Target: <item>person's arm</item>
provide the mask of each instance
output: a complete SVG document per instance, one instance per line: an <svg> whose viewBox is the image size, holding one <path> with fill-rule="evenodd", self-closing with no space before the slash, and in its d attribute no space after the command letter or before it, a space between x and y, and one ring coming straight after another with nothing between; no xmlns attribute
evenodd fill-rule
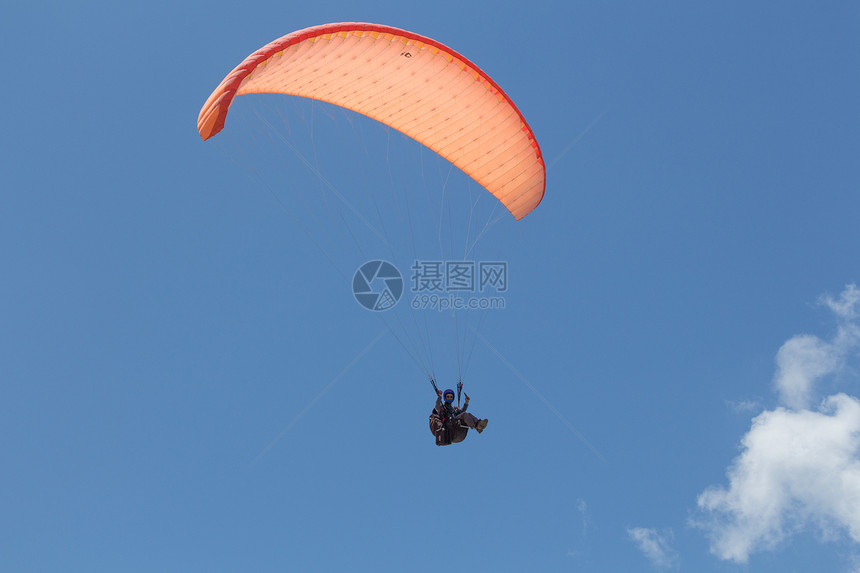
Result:
<svg viewBox="0 0 860 573"><path fill-rule="evenodd" d="M434 409L441 418L444 414L444 407L442 403L442 397L440 392L437 396L437 399L435 403Z"/></svg>
<svg viewBox="0 0 860 573"><path fill-rule="evenodd" d="M469 403L470 399L468 395L464 393L465 397L464 404L462 408L461 412L465 412L467 410Z"/></svg>
<svg viewBox="0 0 860 573"><path fill-rule="evenodd" d="M434 379L431 376L430 381L432 386L437 396L437 397L441 397L442 393L437 387Z"/></svg>

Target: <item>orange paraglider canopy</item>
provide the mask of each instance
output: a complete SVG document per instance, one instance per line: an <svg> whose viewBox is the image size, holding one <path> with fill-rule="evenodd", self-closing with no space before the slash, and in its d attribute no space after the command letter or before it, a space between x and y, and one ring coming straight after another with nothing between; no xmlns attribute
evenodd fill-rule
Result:
<svg viewBox="0 0 860 573"><path fill-rule="evenodd" d="M401 29L366 23L337 23L312 27L294 32L270 43L249 56L226 77L205 103L198 118L198 131L205 141L223 129L229 107L235 95L257 93L278 93L307 97L335 104L375 119L409 136L438 153L474 179L502 202L518 221L540 204L544 193L546 171L539 146L527 122L512 101L492 79L467 59L439 42Z"/></svg>

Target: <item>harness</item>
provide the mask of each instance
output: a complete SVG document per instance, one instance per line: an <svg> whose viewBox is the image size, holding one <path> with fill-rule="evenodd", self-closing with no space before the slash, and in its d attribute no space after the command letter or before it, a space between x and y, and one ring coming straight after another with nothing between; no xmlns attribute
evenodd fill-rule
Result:
<svg viewBox="0 0 860 573"><path fill-rule="evenodd" d="M448 415L449 405L453 411L453 406L443 401L442 413L438 413L435 408L431 411L430 418L430 423L431 429L436 439L436 445L439 446L449 445L456 442L462 441L469 429L464 426L452 416ZM457 386L458 404L457 408L459 409L461 391L463 386L462 381L458 381ZM438 395L438 389L433 378L430 379L431 384ZM455 430L463 430L461 434ZM434 423L434 419L438 421ZM434 427L438 424L438 428Z"/></svg>

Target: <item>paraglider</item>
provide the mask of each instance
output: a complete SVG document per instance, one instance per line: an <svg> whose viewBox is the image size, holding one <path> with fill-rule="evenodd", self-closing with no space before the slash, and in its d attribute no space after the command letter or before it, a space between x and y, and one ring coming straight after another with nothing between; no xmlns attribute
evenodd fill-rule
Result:
<svg viewBox="0 0 860 573"><path fill-rule="evenodd" d="M540 149L530 127L513 102L489 76L463 56L435 40L394 27L365 23L338 23L311 27L291 33L257 50L234 69L210 96L200 112L197 125L200 136L206 141L224 128L230 106L236 95L258 93L276 93L300 96L333 103L377 120L420 142L450 161L498 198L518 221L540 204L544 193L546 172Z"/></svg>
<svg viewBox="0 0 860 573"><path fill-rule="evenodd" d="M518 222L540 204L545 191L546 169L539 145L528 123L511 99L493 79L465 57L436 40L401 29L377 24L348 22L314 26L288 34L255 51L230 72L209 97L198 115L197 129L204 141L224 130L234 97L245 94L285 94L340 106L377 121L426 146L483 187L492 197L493 206L502 205ZM433 384L438 397L429 423L439 446L462 441L470 428L481 434L488 422L468 412L469 396L459 409L460 383L457 389L458 406L453 405L453 390L441 392ZM414 335L398 335L393 326L386 324L410 356L434 380L430 335L426 316L421 323L413 319ZM450 254L463 262L496 219L491 214L480 227L475 216L477 201L468 196L467 223L456 230L465 238L462 254ZM389 250L400 242L389 239L385 226L381 234L312 164L296 153L344 207L347 216L355 215ZM463 342L475 324L459 325L453 308L458 370L465 368L471 353ZM443 219L453 221L450 198L438 207L439 224L432 235L439 238L434 260L440 256ZM387 199L376 194L376 188L369 193L376 214ZM411 207L407 196L404 210L395 204L400 219L404 211L408 218ZM414 234L403 244L415 244ZM352 232L339 218L338 226ZM284 136L277 137L293 150Z"/></svg>
<svg viewBox="0 0 860 573"><path fill-rule="evenodd" d="M469 429L475 429L480 435L488 424L488 419L481 419L466 411L471 400L466 393L463 407L456 406L452 405L455 397L453 388L441 391L436 387L435 380L431 379L431 383L437 396L436 402L429 418L430 429L436 439L436 446L443 446L461 442L465 439ZM462 387L462 382L458 382L457 389L458 397Z"/></svg>

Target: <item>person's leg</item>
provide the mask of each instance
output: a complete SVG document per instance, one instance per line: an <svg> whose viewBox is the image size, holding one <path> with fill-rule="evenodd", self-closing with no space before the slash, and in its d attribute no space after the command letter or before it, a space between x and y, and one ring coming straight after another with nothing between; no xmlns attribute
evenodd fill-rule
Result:
<svg viewBox="0 0 860 573"><path fill-rule="evenodd" d="M456 419L460 421L468 427L474 429L478 426L477 425L480 420L475 416L468 412L464 412L459 414Z"/></svg>

